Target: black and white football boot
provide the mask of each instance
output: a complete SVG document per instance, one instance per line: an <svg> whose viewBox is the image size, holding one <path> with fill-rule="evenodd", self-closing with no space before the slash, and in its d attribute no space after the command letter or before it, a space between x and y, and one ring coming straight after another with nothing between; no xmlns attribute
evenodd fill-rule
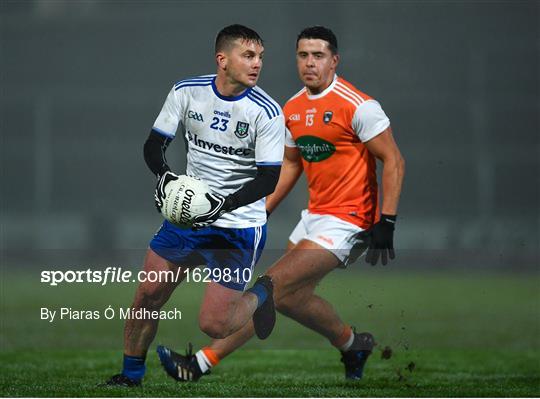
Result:
<svg viewBox="0 0 540 399"><path fill-rule="evenodd" d="M124 388L140 387L142 386L141 381L132 379L120 373L112 376L111 378L104 383L100 384L99 387L126 387Z"/></svg>
<svg viewBox="0 0 540 399"><path fill-rule="evenodd" d="M349 380L360 380L363 375L364 367L368 358L371 354L376 343L372 334L366 332L360 333L354 332L354 339L351 348L345 352L341 352L341 360L345 366L345 378Z"/></svg>
<svg viewBox="0 0 540 399"><path fill-rule="evenodd" d="M203 373L192 350L193 348L190 342L185 355L181 355L162 345L157 346L157 351L161 364L169 376L180 382L197 381L201 378L202 375L209 374L210 372Z"/></svg>

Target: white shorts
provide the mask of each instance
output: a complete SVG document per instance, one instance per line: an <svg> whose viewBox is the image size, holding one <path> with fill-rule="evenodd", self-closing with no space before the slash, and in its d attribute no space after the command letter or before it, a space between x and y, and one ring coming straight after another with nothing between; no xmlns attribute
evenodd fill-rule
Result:
<svg viewBox="0 0 540 399"><path fill-rule="evenodd" d="M301 219L289 237L290 242L296 245L301 239L306 239L314 242L331 252L339 259L342 264L340 267L345 267L352 263L366 251L368 245L367 240L366 231L360 227L331 215L323 215L310 213L307 209L301 212Z"/></svg>

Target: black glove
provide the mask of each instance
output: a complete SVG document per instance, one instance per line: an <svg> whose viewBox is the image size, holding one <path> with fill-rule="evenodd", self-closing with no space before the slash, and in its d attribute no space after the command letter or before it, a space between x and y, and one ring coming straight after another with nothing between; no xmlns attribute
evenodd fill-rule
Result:
<svg viewBox="0 0 540 399"><path fill-rule="evenodd" d="M198 216L194 218L193 223L193 228L198 229L204 228L215 222L218 219L225 213L230 211L233 207L232 205L233 200L230 196L226 198L216 193L207 193L206 196L211 205L210 210L206 213Z"/></svg>
<svg viewBox="0 0 540 399"><path fill-rule="evenodd" d="M395 227L396 215L388 215L382 214L379 222L374 225L369 232L370 236L370 244L366 256L366 262L370 263L372 266L376 265L380 255L383 266L387 264L388 255L390 259L395 259L395 254L393 246L393 235Z"/></svg>
<svg viewBox="0 0 540 399"><path fill-rule="evenodd" d="M158 180L155 191L154 197L155 201L155 205L158 212L161 213L161 209L163 205L163 201L166 197L165 192L165 188L167 184L171 181L177 180L179 176L167 170L162 176L158 176Z"/></svg>

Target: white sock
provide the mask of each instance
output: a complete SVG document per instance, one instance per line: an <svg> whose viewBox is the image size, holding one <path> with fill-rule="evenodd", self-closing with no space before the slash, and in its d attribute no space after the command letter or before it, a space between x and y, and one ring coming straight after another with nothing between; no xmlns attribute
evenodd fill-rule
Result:
<svg viewBox="0 0 540 399"><path fill-rule="evenodd" d="M351 331L351 333L350 337L346 343L339 348L342 352L349 350L352 345L353 344L355 335L353 331Z"/></svg>
<svg viewBox="0 0 540 399"><path fill-rule="evenodd" d="M202 372L203 373L204 373L209 370L212 366L211 362L208 359L202 350L199 350L195 355L197 359L198 364Z"/></svg>

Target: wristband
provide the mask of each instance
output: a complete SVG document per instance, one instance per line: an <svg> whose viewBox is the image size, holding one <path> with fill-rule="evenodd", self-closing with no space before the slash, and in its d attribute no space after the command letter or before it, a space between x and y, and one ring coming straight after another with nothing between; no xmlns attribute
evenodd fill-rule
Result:
<svg viewBox="0 0 540 399"><path fill-rule="evenodd" d="M387 223L394 225L396 224L397 216L398 215L393 215L381 214L380 221L380 222Z"/></svg>

